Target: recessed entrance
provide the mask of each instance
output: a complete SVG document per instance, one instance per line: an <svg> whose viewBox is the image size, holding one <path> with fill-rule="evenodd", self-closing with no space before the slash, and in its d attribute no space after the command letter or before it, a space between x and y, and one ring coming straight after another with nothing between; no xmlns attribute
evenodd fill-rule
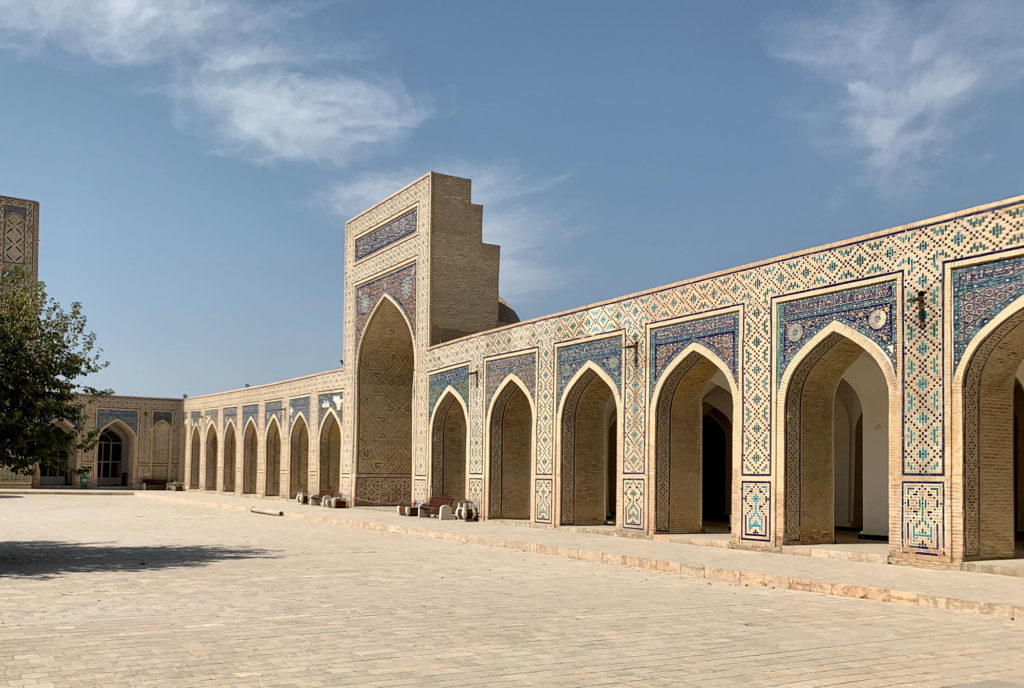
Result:
<svg viewBox="0 0 1024 688"><path fill-rule="evenodd" d="M359 348L357 374L358 414L355 503L369 505L393 505L411 499L412 461L412 398L414 357L411 331L405 317L393 301L384 296L379 303L364 331Z"/></svg>
<svg viewBox="0 0 1024 688"><path fill-rule="evenodd" d="M431 490L433 495L450 497L455 500L460 500L465 498L467 425L464 409L458 398L453 393L449 392L440 399L435 411L431 436L432 467Z"/></svg>
<svg viewBox="0 0 1024 688"><path fill-rule="evenodd" d="M124 456L125 443L119 434L108 428L101 433L97 449L97 486L114 486L121 485L122 468Z"/></svg>
<svg viewBox="0 0 1024 688"><path fill-rule="evenodd" d="M280 433L276 419L272 419L267 433L266 452L265 496L280 496L280 475L281 465L280 461L281 445Z"/></svg>
<svg viewBox="0 0 1024 688"><path fill-rule="evenodd" d="M523 388L512 378L498 391L492 406L489 424L489 517L505 519L530 519L531 468L533 451L533 415L529 400Z"/></svg>
<svg viewBox="0 0 1024 688"><path fill-rule="evenodd" d="M795 362L785 388L784 446L785 450L785 545L815 545L860 538L886 541L889 535L890 455L891 408L899 406L893 395L894 375L887 359L851 337L860 335L832 332L823 336Z"/></svg>
<svg viewBox="0 0 1024 688"><path fill-rule="evenodd" d="M289 498L295 498L299 490L308 491L309 451L309 441L307 427L305 421L300 417L294 422L291 432L289 474Z"/></svg>
<svg viewBox="0 0 1024 688"><path fill-rule="evenodd" d="M617 511L617 426L618 418L616 398L609 384L591 368L580 375L566 394L561 421L561 525L615 525Z"/></svg>

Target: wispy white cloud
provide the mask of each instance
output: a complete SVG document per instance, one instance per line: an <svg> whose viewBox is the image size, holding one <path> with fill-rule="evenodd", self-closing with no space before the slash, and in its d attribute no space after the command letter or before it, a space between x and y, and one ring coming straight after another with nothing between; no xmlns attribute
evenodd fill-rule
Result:
<svg viewBox="0 0 1024 688"><path fill-rule="evenodd" d="M278 160L325 161L343 166L375 146L397 142L416 128L430 113L429 103L410 94L398 77L353 70L344 59L360 52L356 43L351 51L339 46L330 56L310 55L285 39L281 27L301 17L301 6L261 8L231 0L0 0L0 47L34 57L51 48L87 58L102 66L125 68L158 65L166 67L165 92L183 116L181 122L201 122L204 131L217 132L223 152L263 162Z"/></svg>
<svg viewBox="0 0 1024 688"><path fill-rule="evenodd" d="M773 26L770 50L776 57L799 64L835 87L835 101L822 106L816 126L839 121L845 142L863 153L867 168L880 183L913 182L922 176L927 165L965 135L974 119L965 113L965 105L988 92L1015 86L1024 75L1024 40L1018 28L1024 24L1024 5L1015 2L935 3L904 5L876 2L872 3L843 3L838 13L797 20L780 21Z"/></svg>
<svg viewBox="0 0 1024 688"><path fill-rule="evenodd" d="M501 245L500 292L513 303L525 296L558 288L579 274L571 265L559 260L560 250L584 232L573 221L572 215L548 195L570 177L569 173L553 177L532 178L523 173L516 165L483 165L462 161L452 161L434 170L473 179L473 201L484 205L483 234L484 241ZM425 169L405 169L362 174L337 183L322 198L340 218L347 220L422 175Z"/></svg>

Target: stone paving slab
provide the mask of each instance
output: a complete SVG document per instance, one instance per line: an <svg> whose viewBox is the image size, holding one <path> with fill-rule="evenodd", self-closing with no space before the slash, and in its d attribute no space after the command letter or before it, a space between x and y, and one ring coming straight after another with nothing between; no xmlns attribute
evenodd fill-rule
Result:
<svg viewBox="0 0 1024 688"><path fill-rule="evenodd" d="M845 686L859 688L890 686L1024 688L1024 625L1002 618L757 587L743 587L658 572L362 528L245 513L237 503L219 510L162 499L84 499L42 495L0 502L0 686L33 687L364 686L550 686L557 688L692 686Z"/></svg>
<svg viewBox="0 0 1024 688"><path fill-rule="evenodd" d="M193 491L179 492L136 492L141 497L241 510L253 507L279 509L287 517L375 530L520 550L607 564L665 571L685 576L740 585L779 588L984 614L1024 621L1024 579L976 572L943 570L725 548L583 533L560 529L519 527L485 521L474 523L403 517L389 509L328 509L284 500Z"/></svg>

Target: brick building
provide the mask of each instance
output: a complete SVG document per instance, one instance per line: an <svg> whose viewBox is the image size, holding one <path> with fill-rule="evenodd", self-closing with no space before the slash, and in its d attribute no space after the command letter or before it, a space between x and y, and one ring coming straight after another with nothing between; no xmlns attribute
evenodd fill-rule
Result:
<svg viewBox="0 0 1024 688"><path fill-rule="evenodd" d="M965 560L1024 556L1018 541L1024 527L1024 420L1024 196L522 322L498 294L499 247L482 243L482 207L472 203L469 180L429 173L347 222L345 239L344 367L298 379L179 400L113 399L94 411L97 425L120 437L127 484L161 473L182 479L190 488L289 498L301 489L332 488L360 504L392 504L440 494L477 501L485 518L522 519L538 526L606 528L645 537L676 533L721 532L735 547L772 548L861 537L887 540L891 561L946 567ZM96 455L75 458L82 466L98 460Z"/></svg>

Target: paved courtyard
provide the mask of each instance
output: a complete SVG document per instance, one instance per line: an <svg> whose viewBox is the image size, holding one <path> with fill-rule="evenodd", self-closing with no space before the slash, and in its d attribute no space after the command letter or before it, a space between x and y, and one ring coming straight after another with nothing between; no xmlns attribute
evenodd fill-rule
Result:
<svg viewBox="0 0 1024 688"><path fill-rule="evenodd" d="M1024 686L1024 624L995 617L766 588L739 587L668 574L495 548L127 496L0 495L0 685L15 686L535 686L769 686Z"/></svg>

